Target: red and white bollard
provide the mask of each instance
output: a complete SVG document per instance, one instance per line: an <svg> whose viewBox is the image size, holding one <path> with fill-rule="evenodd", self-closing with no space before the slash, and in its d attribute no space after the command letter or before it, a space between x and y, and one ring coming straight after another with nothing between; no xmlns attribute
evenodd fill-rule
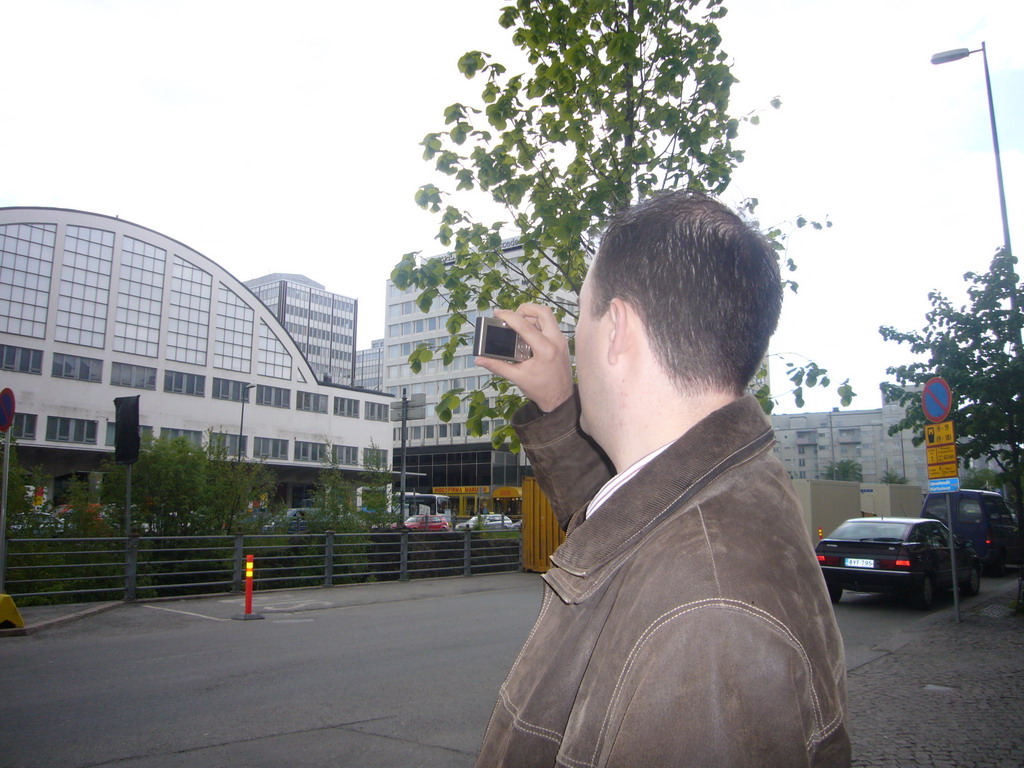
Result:
<svg viewBox="0 0 1024 768"><path fill-rule="evenodd" d="M252 601L254 570L254 555L251 554L246 556L245 589L245 613L231 617L237 620L256 620L263 619L263 616L252 612Z"/></svg>

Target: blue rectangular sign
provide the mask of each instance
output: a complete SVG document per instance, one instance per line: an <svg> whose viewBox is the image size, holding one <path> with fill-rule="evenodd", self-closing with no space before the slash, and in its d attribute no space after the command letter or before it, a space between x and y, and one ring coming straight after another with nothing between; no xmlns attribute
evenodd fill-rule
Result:
<svg viewBox="0 0 1024 768"><path fill-rule="evenodd" d="M958 491L960 487L959 478L955 477L952 478L945 478L929 480L929 493L945 493Z"/></svg>

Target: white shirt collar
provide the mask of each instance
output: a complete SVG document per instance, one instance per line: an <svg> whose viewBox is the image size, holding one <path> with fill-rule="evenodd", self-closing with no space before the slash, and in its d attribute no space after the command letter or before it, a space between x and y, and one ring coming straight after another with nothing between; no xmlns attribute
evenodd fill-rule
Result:
<svg viewBox="0 0 1024 768"><path fill-rule="evenodd" d="M598 492L590 502L585 513L585 517L589 517L613 494L622 486L635 476L640 470L667 449L674 441L672 441L641 458L625 470L612 477Z"/></svg>

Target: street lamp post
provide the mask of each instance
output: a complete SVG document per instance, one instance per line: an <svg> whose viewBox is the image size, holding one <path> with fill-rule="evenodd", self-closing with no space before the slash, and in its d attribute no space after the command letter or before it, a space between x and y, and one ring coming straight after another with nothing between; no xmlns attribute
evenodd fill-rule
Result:
<svg viewBox="0 0 1024 768"><path fill-rule="evenodd" d="M244 426L244 413L245 405L248 399L249 391L257 385L250 383L245 383L243 387L241 398L241 408L240 425L238 437L237 449L236 453L238 462L241 462L242 452L242 446Z"/></svg>
<svg viewBox="0 0 1024 768"><path fill-rule="evenodd" d="M935 53L931 58L931 63L937 65L956 61L978 52L982 53L993 146L994 150L1004 243L1003 250L1010 264L1012 287L1010 294L1011 308L1015 319L1018 311L1016 291L1017 276L1012 264L1012 252L999 144L989 70L985 43L982 41L981 48L973 50L962 48ZM1015 343L1019 353L1022 346L1019 332Z"/></svg>

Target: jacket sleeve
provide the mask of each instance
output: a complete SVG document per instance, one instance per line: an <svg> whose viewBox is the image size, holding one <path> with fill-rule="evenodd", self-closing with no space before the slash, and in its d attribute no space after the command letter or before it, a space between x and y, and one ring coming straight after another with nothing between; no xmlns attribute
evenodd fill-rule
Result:
<svg viewBox="0 0 1024 768"><path fill-rule="evenodd" d="M677 766L809 766L837 768L850 765L849 743L841 717L825 723L812 689L813 672L804 651L784 629L743 614L743 608L699 608L686 614L663 616L659 626L646 631L622 668L595 752L594 767L623 768L640 765Z"/></svg>
<svg viewBox="0 0 1024 768"><path fill-rule="evenodd" d="M565 530L571 517L588 503L602 486L614 475L614 468L603 452L579 427L580 408L578 392L575 388L573 396L549 413L542 412L533 402L529 402L513 415L512 423L529 458L540 486L550 500L559 523Z"/></svg>

